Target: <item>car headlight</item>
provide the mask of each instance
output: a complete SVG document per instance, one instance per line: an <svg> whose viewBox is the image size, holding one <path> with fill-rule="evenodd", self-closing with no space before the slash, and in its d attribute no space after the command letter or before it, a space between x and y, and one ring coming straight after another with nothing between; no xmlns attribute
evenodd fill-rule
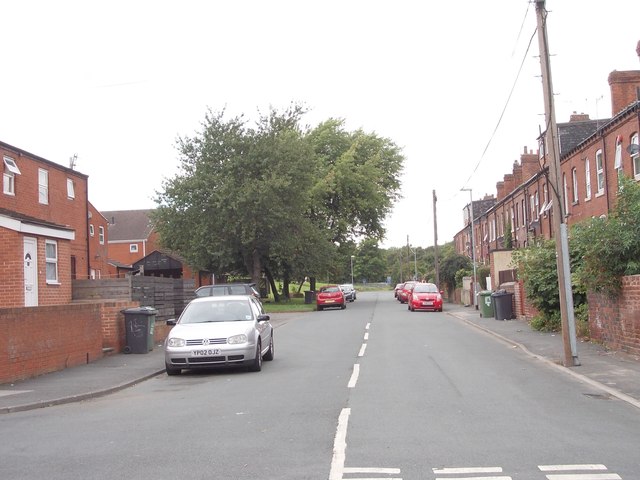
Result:
<svg viewBox="0 0 640 480"><path fill-rule="evenodd" d="M240 344L247 343L247 339L248 341L247 335L243 334L238 334L240 335L236 335L229 337L228 336L227 343L230 344Z"/></svg>
<svg viewBox="0 0 640 480"><path fill-rule="evenodd" d="M187 344L186 343L185 339L173 337L168 339L167 344L168 347L183 347Z"/></svg>

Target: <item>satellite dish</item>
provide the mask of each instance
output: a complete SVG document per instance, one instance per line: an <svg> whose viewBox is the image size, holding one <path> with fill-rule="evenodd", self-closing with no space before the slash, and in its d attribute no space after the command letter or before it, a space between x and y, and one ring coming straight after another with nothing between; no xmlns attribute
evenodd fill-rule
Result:
<svg viewBox="0 0 640 480"><path fill-rule="evenodd" d="M630 144L626 149L627 152L631 155L637 155L640 150L640 148L638 144Z"/></svg>

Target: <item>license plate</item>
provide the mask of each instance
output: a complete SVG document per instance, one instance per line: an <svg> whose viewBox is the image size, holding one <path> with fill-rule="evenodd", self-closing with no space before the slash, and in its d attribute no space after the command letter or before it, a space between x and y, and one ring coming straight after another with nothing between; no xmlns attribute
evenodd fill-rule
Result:
<svg viewBox="0 0 640 480"><path fill-rule="evenodd" d="M336 301L332 300L326 300L325 303L333 303Z"/></svg>
<svg viewBox="0 0 640 480"><path fill-rule="evenodd" d="M192 356L215 356L220 354L220 350L218 349L208 349L204 350L196 350L192 351Z"/></svg>
<svg viewBox="0 0 640 480"><path fill-rule="evenodd" d="M433 305L433 301L424 301L421 303L425 306L431 306Z"/></svg>

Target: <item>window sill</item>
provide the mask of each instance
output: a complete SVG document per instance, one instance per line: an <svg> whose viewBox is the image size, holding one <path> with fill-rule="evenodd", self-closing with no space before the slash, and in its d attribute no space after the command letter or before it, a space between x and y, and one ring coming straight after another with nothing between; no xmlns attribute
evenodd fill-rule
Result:
<svg viewBox="0 0 640 480"><path fill-rule="evenodd" d="M602 191L597 192L595 196L596 198L604 196L604 190Z"/></svg>
<svg viewBox="0 0 640 480"><path fill-rule="evenodd" d="M46 281L47 286L48 285L57 286L63 285L60 282L56 281Z"/></svg>

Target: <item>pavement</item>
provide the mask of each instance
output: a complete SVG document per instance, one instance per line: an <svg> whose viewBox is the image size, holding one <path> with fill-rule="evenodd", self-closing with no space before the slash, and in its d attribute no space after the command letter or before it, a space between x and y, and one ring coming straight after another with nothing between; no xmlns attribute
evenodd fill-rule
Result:
<svg viewBox="0 0 640 480"><path fill-rule="evenodd" d="M449 304L445 304L445 312L489 334L547 365L575 378L589 385L599 392L597 396L604 399L616 398L640 409L640 359L620 352L611 351L599 344L577 341L577 352L580 366L564 367L561 362L564 357L562 336L558 333L546 333L533 331L525 320L497 320L493 318L482 318L479 311L471 307ZM164 373L164 354L162 345L155 345L152 351L142 354L113 354L90 363L12 383L0 385L0 414L6 414L85 400L110 394ZM276 328L294 318L291 314L272 314L272 322Z"/></svg>

